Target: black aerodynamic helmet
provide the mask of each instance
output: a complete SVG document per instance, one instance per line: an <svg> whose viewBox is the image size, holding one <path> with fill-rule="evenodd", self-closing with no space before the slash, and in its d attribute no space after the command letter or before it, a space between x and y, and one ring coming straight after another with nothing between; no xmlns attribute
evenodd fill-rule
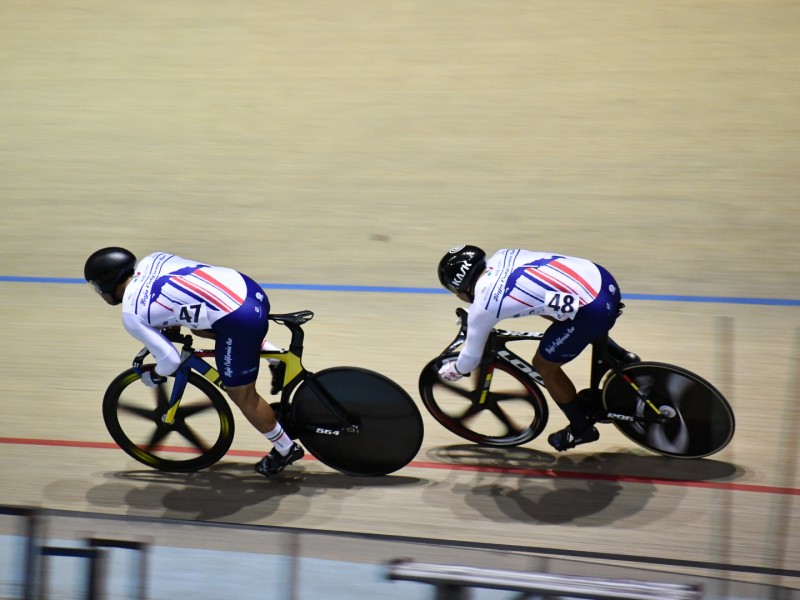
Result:
<svg viewBox="0 0 800 600"><path fill-rule="evenodd" d="M128 250L117 247L108 247L96 251L87 259L84 269L85 280L94 286L99 293L107 293L112 294L118 285L134 272L136 257Z"/></svg>
<svg viewBox="0 0 800 600"><path fill-rule="evenodd" d="M469 290L474 280L485 268L486 254L481 248L470 245L461 245L451 249L444 255L439 264L438 269L439 280L443 286L454 294L458 294Z"/></svg>

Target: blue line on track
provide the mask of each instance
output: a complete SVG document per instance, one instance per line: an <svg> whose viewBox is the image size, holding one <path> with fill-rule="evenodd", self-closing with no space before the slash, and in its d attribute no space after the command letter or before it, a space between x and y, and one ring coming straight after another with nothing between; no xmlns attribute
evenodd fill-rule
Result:
<svg viewBox="0 0 800 600"><path fill-rule="evenodd" d="M383 286L316 284L290 283L260 283L266 290L320 291L373 293L426 294L449 294L446 290L440 288L418 287ZM623 300L659 301L693 303L708 303L750 305L785 306L800 307L800 299L731 297L719 296L700 296L627 293L623 295ZM85 284L84 280L77 278L40 277L26 276L8 276L0 275L0 283L33 283L56 284Z"/></svg>

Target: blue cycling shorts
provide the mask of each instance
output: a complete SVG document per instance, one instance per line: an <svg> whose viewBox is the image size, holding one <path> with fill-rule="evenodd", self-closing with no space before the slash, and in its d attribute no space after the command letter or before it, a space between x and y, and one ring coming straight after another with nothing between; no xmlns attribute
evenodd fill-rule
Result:
<svg viewBox="0 0 800 600"><path fill-rule="evenodd" d="M212 329L216 334L215 361L223 383L227 388L250 384L256 380L259 373L261 345L267 333L269 324L268 317L270 307L266 292L254 281L243 274L247 287L247 295L240 307L213 323Z"/></svg>
<svg viewBox="0 0 800 600"><path fill-rule="evenodd" d="M547 328L539 345L539 353L545 360L562 364L573 360L590 344L601 335L608 332L614 325L618 316L621 297L619 286L611 274L601 266L597 265L601 275L600 293L593 301L579 309L574 319L555 322Z"/></svg>

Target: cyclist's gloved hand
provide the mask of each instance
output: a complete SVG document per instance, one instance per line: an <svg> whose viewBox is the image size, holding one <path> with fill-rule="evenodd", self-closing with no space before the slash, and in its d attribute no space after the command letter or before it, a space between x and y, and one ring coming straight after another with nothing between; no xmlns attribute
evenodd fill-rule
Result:
<svg viewBox="0 0 800 600"><path fill-rule="evenodd" d="M458 381L464 375L457 370L456 365L456 360L452 360L447 362L439 369L438 373L440 378L445 381L452 382Z"/></svg>
<svg viewBox="0 0 800 600"><path fill-rule="evenodd" d="M154 369L150 369L142 373L141 378L142 383L148 387L154 388L161 384L166 382L167 378L156 373Z"/></svg>

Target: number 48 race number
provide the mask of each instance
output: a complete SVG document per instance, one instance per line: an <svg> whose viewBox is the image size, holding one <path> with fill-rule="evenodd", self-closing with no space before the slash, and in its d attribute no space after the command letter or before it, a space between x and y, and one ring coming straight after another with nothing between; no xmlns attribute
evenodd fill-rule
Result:
<svg viewBox="0 0 800 600"><path fill-rule="evenodd" d="M548 314L559 320L566 320L574 318L579 308L579 296L570 293L549 291L546 292L544 301Z"/></svg>

